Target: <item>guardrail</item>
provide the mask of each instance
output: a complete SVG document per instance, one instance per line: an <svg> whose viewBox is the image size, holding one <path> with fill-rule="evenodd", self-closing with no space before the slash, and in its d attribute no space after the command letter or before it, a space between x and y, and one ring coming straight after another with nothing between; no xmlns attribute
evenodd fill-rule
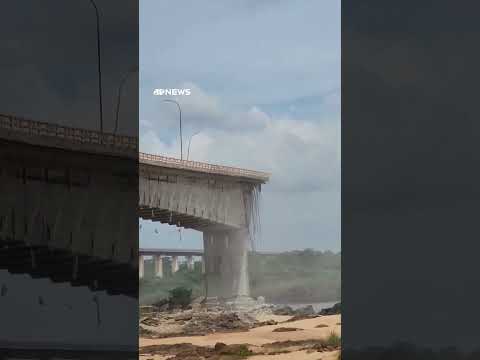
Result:
<svg viewBox="0 0 480 360"><path fill-rule="evenodd" d="M30 120L15 116L0 114L0 129L10 130L19 133L29 136L44 136L53 137L77 143L91 144L117 147L120 148L127 148L131 150L138 150L138 138L121 135L116 135L109 133L104 133L94 130L75 128L58 125L45 122Z"/></svg>
<svg viewBox="0 0 480 360"><path fill-rule="evenodd" d="M57 139L61 139L76 143L97 145L138 151L138 138L124 135L116 135L93 130L69 127L50 123L26 119L16 116L0 114L0 130L12 131L18 134L34 137L39 136L53 137ZM179 159L140 152L139 157L140 161L144 160L155 162L168 167L202 172L221 175L243 177L258 180L264 182L268 181L270 174L263 172L233 167Z"/></svg>
<svg viewBox="0 0 480 360"><path fill-rule="evenodd" d="M139 158L141 162L142 160L155 162L168 167L202 172L222 175L244 177L264 181L268 181L270 175L269 173L245 169L220 165L205 163L196 161L182 160L175 158L139 152Z"/></svg>

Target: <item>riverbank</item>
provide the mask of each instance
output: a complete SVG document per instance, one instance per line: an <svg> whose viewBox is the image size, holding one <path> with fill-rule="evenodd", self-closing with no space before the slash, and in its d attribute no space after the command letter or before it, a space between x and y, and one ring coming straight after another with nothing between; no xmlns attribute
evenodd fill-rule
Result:
<svg viewBox="0 0 480 360"><path fill-rule="evenodd" d="M162 338L156 338L141 336L139 340L140 346L140 359L170 360L217 359L225 360L244 359L261 360L265 359L274 360L287 360L291 359L300 360L337 359L340 347L341 325L341 315L311 315L307 318L296 320L290 315L276 315L266 312L259 312L255 315L248 315L254 318L255 323L249 328L232 329L216 331L203 335L181 336L170 336ZM192 313L180 314L175 317L188 319ZM154 326L147 326L151 331L155 327L159 328L163 325L159 322ZM246 322L245 314L238 317Z"/></svg>
<svg viewBox="0 0 480 360"><path fill-rule="evenodd" d="M309 304L334 301L341 298L341 253L324 252L308 250L286 252L270 255L250 253L249 258L249 265L250 295L255 298L262 295L268 303L283 303L288 304L305 303ZM171 267L167 260L163 262L163 271L164 277L160 279L154 277L154 263L152 259L145 260L144 271L145 277L140 280L140 297L139 301L141 305L151 305L169 296L169 290L178 287L183 287L192 290L192 297L205 296L205 286L200 264L192 271L187 268L186 264L181 264L178 272L171 274Z"/></svg>

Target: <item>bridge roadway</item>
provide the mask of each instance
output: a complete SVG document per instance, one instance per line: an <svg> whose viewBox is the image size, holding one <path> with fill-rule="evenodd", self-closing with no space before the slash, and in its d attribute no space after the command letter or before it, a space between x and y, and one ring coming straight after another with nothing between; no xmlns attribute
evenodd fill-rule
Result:
<svg viewBox="0 0 480 360"><path fill-rule="evenodd" d="M4 200L0 204L0 267L15 273L27 273L35 277L49 277L55 281L67 281L75 285L85 285L98 290L104 289L114 294L137 296L139 270L138 217L149 220L202 231L204 240L206 275L210 296L228 298L248 295L247 251L258 224L258 202L261 186L269 180L269 174L262 172L138 153L138 138L109 134L91 130L71 128L0 114L0 188Z"/></svg>
<svg viewBox="0 0 480 360"><path fill-rule="evenodd" d="M179 249L157 248L139 248L139 255L150 256L182 256L203 256L204 252L203 249ZM255 254L264 255L276 255L282 252L268 251L254 251Z"/></svg>
<svg viewBox="0 0 480 360"><path fill-rule="evenodd" d="M203 256L203 249L176 249L156 248L139 248L139 255L150 256Z"/></svg>

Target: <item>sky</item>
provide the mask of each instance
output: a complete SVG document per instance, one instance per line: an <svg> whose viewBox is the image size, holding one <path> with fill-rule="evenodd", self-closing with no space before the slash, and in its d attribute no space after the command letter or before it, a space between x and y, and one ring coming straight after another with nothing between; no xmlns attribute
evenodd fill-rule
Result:
<svg viewBox="0 0 480 360"><path fill-rule="evenodd" d="M140 151L179 157L178 111L174 104L161 101L166 98L174 98L182 106L183 140L185 150L192 134L200 132L191 139L190 159L270 172L272 178L262 189L261 212L261 230L256 245L257 249L278 251L308 248L340 251L340 1L324 0L281 1L263 0L242 1L224 0L201 2L190 0L177 1L174 6L169 1L141 0L140 5L140 69L139 80L140 94ZM140 247L202 248L202 234L193 230L182 230L181 238L177 227L141 220ZM161 97L152 95L155 88L191 88L191 96Z"/></svg>

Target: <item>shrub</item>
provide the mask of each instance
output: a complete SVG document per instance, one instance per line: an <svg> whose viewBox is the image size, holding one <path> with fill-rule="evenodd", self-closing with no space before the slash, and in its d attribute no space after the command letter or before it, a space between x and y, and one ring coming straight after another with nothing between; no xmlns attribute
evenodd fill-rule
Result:
<svg viewBox="0 0 480 360"><path fill-rule="evenodd" d="M169 295L169 300L170 306L175 307L180 307L185 308L191 303L192 297L192 289L188 289L184 287L177 287L169 291L170 297Z"/></svg>
<svg viewBox="0 0 480 360"><path fill-rule="evenodd" d="M332 331L329 336L326 340L326 345L332 346L336 347L341 345L341 339L339 336L339 335Z"/></svg>

